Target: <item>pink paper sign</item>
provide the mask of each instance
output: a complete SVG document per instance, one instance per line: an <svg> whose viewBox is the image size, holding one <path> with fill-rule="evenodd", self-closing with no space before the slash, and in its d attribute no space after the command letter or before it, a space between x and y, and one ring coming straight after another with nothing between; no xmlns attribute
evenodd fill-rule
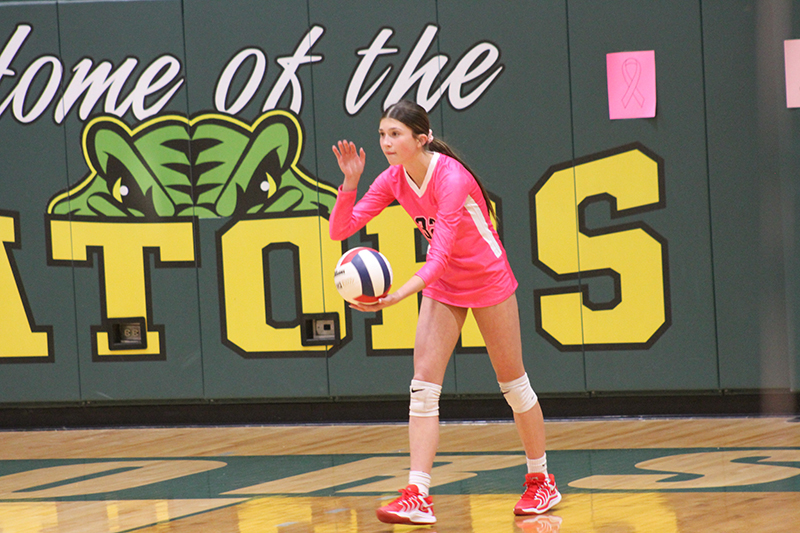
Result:
<svg viewBox="0 0 800 533"><path fill-rule="evenodd" d="M655 118L656 108L656 82L655 59L654 50L648 51L607 53L607 74L609 113L610 119Z"/></svg>
<svg viewBox="0 0 800 533"><path fill-rule="evenodd" d="M800 38L793 40L784 40L785 65L786 93L787 108L796 108L800 107Z"/></svg>

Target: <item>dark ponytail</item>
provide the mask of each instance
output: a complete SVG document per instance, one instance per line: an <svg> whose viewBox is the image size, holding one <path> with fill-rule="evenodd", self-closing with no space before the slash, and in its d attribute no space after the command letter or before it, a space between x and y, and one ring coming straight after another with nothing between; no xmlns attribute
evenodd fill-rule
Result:
<svg viewBox="0 0 800 533"><path fill-rule="evenodd" d="M414 135L428 135L431 130L429 117L424 108L411 101L402 100L384 110L381 119L388 118L397 120L410 128ZM457 161L473 176L481 191L491 218L499 225L494 208L487 190L476 174L448 144L438 138L434 138L424 145L429 150L447 155Z"/></svg>

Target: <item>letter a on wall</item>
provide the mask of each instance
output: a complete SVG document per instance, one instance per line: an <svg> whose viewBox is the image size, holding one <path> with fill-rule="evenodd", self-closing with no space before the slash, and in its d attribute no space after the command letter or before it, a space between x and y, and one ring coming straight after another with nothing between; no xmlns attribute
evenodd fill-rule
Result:
<svg viewBox="0 0 800 533"><path fill-rule="evenodd" d="M53 361L53 335L51 326L36 327L13 256L12 249L20 247L19 214L0 210L0 239L3 243L6 252L4 258L0 257L0 330L0 362Z"/></svg>

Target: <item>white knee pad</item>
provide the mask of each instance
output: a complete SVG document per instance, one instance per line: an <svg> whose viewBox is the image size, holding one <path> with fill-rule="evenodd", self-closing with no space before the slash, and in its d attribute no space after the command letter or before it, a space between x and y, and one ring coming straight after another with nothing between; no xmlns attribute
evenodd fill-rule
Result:
<svg viewBox="0 0 800 533"><path fill-rule="evenodd" d="M442 387L436 384L414 379L411 381L410 392L410 404L409 415L420 417L435 417L439 415L439 398L441 393Z"/></svg>
<svg viewBox="0 0 800 533"><path fill-rule="evenodd" d="M538 400L537 396L531 386L527 373L521 377L509 382L499 382L500 388L507 402L515 413L522 413L526 412L535 406Z"/></svg>

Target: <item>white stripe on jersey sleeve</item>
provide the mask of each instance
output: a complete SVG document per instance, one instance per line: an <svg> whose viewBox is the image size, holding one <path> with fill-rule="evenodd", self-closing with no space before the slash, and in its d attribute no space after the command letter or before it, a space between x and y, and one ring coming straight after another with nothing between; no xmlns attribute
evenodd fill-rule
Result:
<svg viewBox="0 0 800 533"><path fill-rule="evenodd" d="M493 236L479 206L472 197L468 195L464 205L471 217L477 229L482 237L489 245L495 256L499 258L502 254L502 252L499 244Z"/></svg>

